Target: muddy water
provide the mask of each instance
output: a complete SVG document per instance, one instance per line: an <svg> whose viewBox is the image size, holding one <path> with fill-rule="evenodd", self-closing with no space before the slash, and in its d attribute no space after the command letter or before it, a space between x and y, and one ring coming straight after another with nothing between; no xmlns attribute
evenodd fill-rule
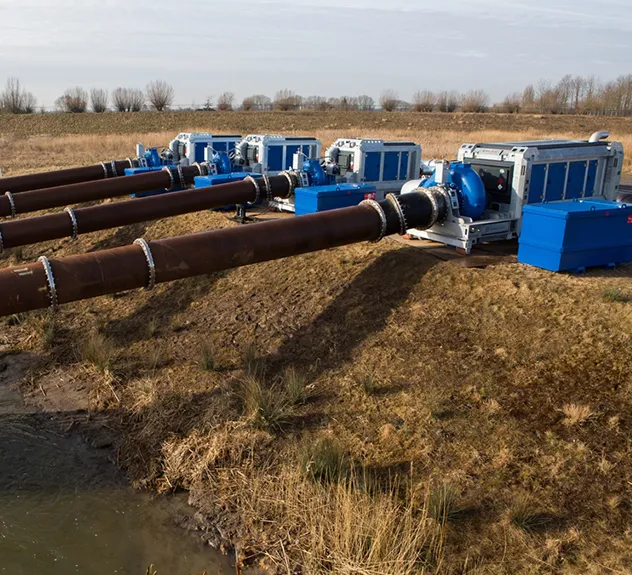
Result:
<svg viewBox="0 0 632 575"><path fill-rule="evenodd" d="M26 407L18 390L0 375L0 575L50 575L78 573L93 575L118 574L145 575L148 565L153 564L159 575L185 575L206 572L210 575L235 573L228 559L200 543L194 536L175 525L173 518L194 512L182 499L157 499L131 490L122 479L110 460L112 453L89 446L79 437L60 432L56 414L38 414Z"/></svg>

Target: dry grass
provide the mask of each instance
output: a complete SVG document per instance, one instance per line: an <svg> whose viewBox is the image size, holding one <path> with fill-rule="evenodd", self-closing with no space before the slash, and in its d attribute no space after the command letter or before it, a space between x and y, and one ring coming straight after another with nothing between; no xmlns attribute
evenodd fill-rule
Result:
<svg viewBox="0 0 632 575"><path fill-rule="evenodd" d="M263 563L283 573L325 574L405 573L572 574L630 571L630 507L632 380L627 352L632 346L632 307L620 301L629 293L629 278L557 275L515 264L471 270L439 261L421 250L388 241L350 246L159 286L155 290L78 302L58 310L52 347L46 350L43 325L33 316L17 316L2 323L2 336L10 350L32 351L66 380L94 379L94 370L80 368L83 361L108 371L116 361L116 382L103 378L93 402L121 436L120 461L137 486L160 492L186 488L203 515L221 529L204 531L213 544L234 544L244 563ZM425 156L454 154L462 141L563 134L586 136L600 124L631 145L629 121L591 118L568 119L508 118L506 132L499 132L498 116L394 115L383 123L381 115L315 117L271 114L269 130L318 134L326 143L342 133L416 139L426 144ZM260 131L263 116L217 115L174 118L148 116L149 126L117 116L112 127L121 133L103 136L108 125L98 126L99 135L34 136L81 129L77 126L25 125L30 138L8 134L19 124L3 125L4 163L12 172L59 167L130 155L138 138L149 144L164 144L180 129ZM128 244L139 236L154 239L233 225L219 213L204 212L29 247L20 255L28 262L43 254L57 257ZM34 388L46 383L50 368L32 372ZM359 376L366 370L372 378L365 386ZM10 255L0 260L2 267L15 263ZM206 363L200 342L212 350ZM222 369L200 369L219 361ZM75 356L72 348L88 348Z"/></svg>

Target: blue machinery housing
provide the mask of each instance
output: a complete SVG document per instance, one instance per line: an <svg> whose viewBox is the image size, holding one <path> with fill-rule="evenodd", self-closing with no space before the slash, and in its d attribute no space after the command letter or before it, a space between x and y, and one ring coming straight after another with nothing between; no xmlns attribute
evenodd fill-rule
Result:
<svg viewBox="0 0 632 575"><path fill-rule="evenodd" d="M326 151L324 159L320 159L321 143L315 138L274 135L222 136L183 133L177 136L164 151L140 148L136 167L125 170L128 175L163 169L167 166L199 164L201 175L195 178L195 187L206 187L253 177L276 175L287 169L299 175L300 185L290 199L272 199L271 207L301 215L355 205L366 199L383 199L387 193L407 193L421 188L432 191L434 201L445 202L447 215L427 230L407 230L411 236L440 242L469 252L476 244L520 237L519 261L554 271L579 269L631 260L632 210L617 201L624 150L620 143L604 141L608 133L596 133L588 140L550 140L462 145L456 162L439 162L427 167L421 161L421 147L409 142L388 142L372 139L339 139ZM419 178L422 170L429 177Z"/></svg>

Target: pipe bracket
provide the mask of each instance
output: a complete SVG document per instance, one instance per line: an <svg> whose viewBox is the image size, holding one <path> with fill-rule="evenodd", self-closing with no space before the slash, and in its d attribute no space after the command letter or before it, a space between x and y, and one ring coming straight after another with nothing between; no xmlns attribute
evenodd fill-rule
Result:
<svg viewBox="0 0 632 575"><path fill-rule="evenodd" d="M248 202L248 205L253 205L257 204L260 200L261 193L261 189L258 182L254 177L250 176L247 176L244 181L248 181L252 183L255 188L255 198L253 202Z"/></svg>
<svg viewBox="0 0 632 575"><path fill-rule="evenodd" d="M109 173L107 167L104 162L99 163L102 167L104 171L104 179L108 179L109 177Z"/></svg>
<svg viewBox="0 0 632 575"><path fill-rule="evenodd" d="M401 205L397 196L391 193L386 196L387 200L392 204L396 211L400 221L400 235L405 235L408 229L408 225L404 211L402 205Z"/></svg>
<svg viewBox="0 0 632 575"><path fill-rule="evenodd" d="M111 165L112 173L114 177L118 177L118 173L116 167L116 160L112 160L110 164Z"/></svg>
<svg viewBox="0 0 632 575"><path fill-rule="evenodd" d="M58 306L58 302L57 291L52 268L50 262L46 256L40 256L37 261L43 265L47 280L47 284L51 305L51 309L55 310Z"/></svg>
<svg viewBox="0 0 632 575"><path fill-rule="evenodd" d="M172 191L175 185L175 179L172 170L168 167L166 166L162 168L162 171L166 171L168 173L170 180L170 185L167 189L165 186L165 191L169 191L168 192Z"/></svg>
<svg viewBox="0 0 632 575"><path fill-rule="evenodd" d="M373 200L365 200L360 203L360 205L365 205L371 208L376 211L380 218L381 222L381 226L380 233L376 239L371 241L374 243L381 241L385 236L387 231L387 220L386 215L381 205L377 201Z"/></svg>
<svg viewBox="0 0 632 575"><path fill-rule="evenodd" d="M4 245L2 233L0 231L0 252L1 254L4 250Z"/></svg>
<svg viewBox="0 0 632 575"><path fill-rule="evenodd" d="M180 185L181 189L186 189L187 187L181 164L180 166L179 164L177 167L177 172L179 177Z"/></svg>
<svg viewBox="0 0 632 575"><path fill-rule="evenodd" d="M10 204L11 213L11 217L14 218L16 217L17 213L13 194L8 191L4 193Z"/></svg>
<svg viewBox="0 0 632 575"><path fill-rule="evenodd" d="M144 253L148 266L149 274L149 280L147 285L144 289L147 291L151 291L155 287L156 281L156 272L154 259L149 245L147 241L141 238L134 240L134 245L139 245L142 249Z"/></svg>
<svg viewBox="0 0 632 575"><path fill-rule="evenodd" d="M64 211L69 215L71 221L72 227L72 232L71 239L76 240L79 234L78 225L78 224L75 213L74 212L71 207L66 207Z"/></svg>
<svg viewBox="0 0 632 575"><path fill-rule="evenodd" d="M285 177L288 181L289 185L289 190L287 195L286 198L290 198L293 194L297 186L295 181L290 173L286 171L284 171L279 174Z"/></svg>
<svg viewBox="0 0 632 575"><path fill-rule="evenodd" d="M270 203L272 199L272 193L271 184L268 176L263 174L262 179L265 185L267 202Z"/></svg>

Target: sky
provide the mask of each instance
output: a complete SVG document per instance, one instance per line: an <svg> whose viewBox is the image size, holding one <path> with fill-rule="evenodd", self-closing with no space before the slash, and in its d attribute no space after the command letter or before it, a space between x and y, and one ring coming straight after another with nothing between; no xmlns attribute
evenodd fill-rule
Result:
<svg viewBox="0 0 632 575"><path fill-rule="evenodd" d="M0 84L9 76L16 76L38 98L38 104L49 107L66 88L76 86L114 89L117 85L144 88L149 81L160 78L175 86L177 106L199 105L225 91L235 92L238 101L249 94L262 93L272 96L278 89L290 89L301 95L337 96L367 94L377 98L384 89L394 89L402 99L410 100L415 90L486 90L495 101L543 78L556 81L565 74L594 75L606 81L632 72L632 0L363 0L190 0L186 1L143 0L0 0Z"/></svg>

